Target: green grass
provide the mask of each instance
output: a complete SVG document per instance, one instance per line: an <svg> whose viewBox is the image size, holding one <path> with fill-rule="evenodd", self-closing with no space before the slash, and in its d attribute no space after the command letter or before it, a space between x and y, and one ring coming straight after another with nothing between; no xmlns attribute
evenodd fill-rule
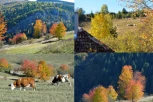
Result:
<svg viewBox="0 0 153 102"><path fill-rule="evenodd" d="M6 80L0 79L1 83L0 84L0 102L73 102L74 100L74 87L70 87L68 83L60 83L60 85L58 86L54 85L50 85L50 83L48 82L37 82L36 85L37 90L35 91L34 92L31 88L27 88L27 90L25 91L21 90L21 91L18 89L16 89L12 91L8 86L9 84L13 82L13 80L8 79ZM74 85L74 81L75 80L71 79L72 85Z"/></svg>
<svg viewBox="0 0 153 102"><path fill-rule="evenodd" d="M54 85L50 85L51 80L50 80L46 82L36 82L36 86L37 90L35 91L34 91L30 88L27 89L27 91L16 89L12 91L9 87L8 84L12 83L14 81L10 79L13 78L19 78L19 76L12 75L7 73L0 72L0 102L73 102L74 100L74 80L75 79L71 78L71 82L73 87L70 87L68 83L60 83L60 85L58 86ZM73 71L72 73L74 73L74 66L73 67L74 59L74 55L72 54L0 54L0 58L6 58L8 61L12 66L12 68L20 68L22 63L23 59L35 60L40 61L40 60L44 60L48 63L46 64L50 64L54 66L55 70L58 69L61 64L66 64L70 65L71 71ZM5 81L5 76L8 79L6 80Z"/></svg>
<svg viewBox="0 0 153 102"><path fill-rule="evenodd" d="M54 42L42 44L40 43L36 43L37 41L42 40L43 40L43 38L37 39L33 39L32 42L36 42L35 43L24 45L26 44L22 44L12 45L7 48L4 48L0 49L1 54L2 53L11 54L31 54L40 53L38 52L43 53L58 53L58 52L63 53L73 53L74 51L74 32L72 31L68 32L67 33L67 34L62 40ZM48 47L48 46L50 47L46 49L50 51L44 51L43 52L44 48ZM31 40L27 41L24 41L27 43L31 41ZM56 52L57 48L59 48L57 49L62 51L60 51ZM65 46L62 45L64 44ZM55 49L52 49L53 48Z"/></svg>

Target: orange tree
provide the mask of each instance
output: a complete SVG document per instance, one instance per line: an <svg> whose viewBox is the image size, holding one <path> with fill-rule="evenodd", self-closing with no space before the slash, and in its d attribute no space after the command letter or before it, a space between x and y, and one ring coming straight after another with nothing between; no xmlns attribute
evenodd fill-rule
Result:
<svg viewBox="0 0 153 102"><path fill-rule="evenodd" d="M133 79L130 81L129 82L126 88L126 91L125 96L128 100L132 100L132 102L139 100L144 94L144 90L146 81L145 76L143 76L141 72L136 72L134 75Z"/></svg>
<svg viewBox="0 0 153 102"><path fill-rule="evenodd" d="M6 26L6 22L4 21L4 17L0 12L0 40L4 39L3 38L3 34L5 34L7 30Z"/></svg>

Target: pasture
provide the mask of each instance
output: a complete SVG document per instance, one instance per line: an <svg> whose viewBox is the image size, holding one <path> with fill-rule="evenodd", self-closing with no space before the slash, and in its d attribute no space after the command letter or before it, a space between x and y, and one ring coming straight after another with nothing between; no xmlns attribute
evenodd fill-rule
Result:
<svg viewBox="0 0 153 102"><path fill-rule="evenodd" d="M116 38L111 37L99 39L101 41L109 47L116 52L152 52L153 50L153 44L152 39L153 39L151 31L148 30L146 30L150 28L144 25L146 24L141 22L142 18L138 19L140 18L135 19L129 18L131 19L114 19L113 22L113 26L116 26L117 28L118 37ZM81 26L81 27L90 33L90 22L85 22L79 25ZM145 28L147 29L144 29Z"/></svg>
<svg viewBox="0 0 153 102"><path fill-rule="evenodd" d="M47 41L45 38L46 37L43 37L39 39L30 39L19 44L13 45L4 45L0 50L0 52L8 54L29 54L44 53L46 54L51 53L57 53L55 52L59 53L58 49L59 51L60 49L60 53L73 53L74 49L74 32L73 31L67 32L66 36L61 40L57 40L54 38L49 38L50 42L45 43L41 43ZM47 46L47 51L46 49Z"/></svg>
<svg viewBox="0 0 153 102"><path fill-rule="evenodd" d="M137 26L138 28L140 24L141 24L140 19L136 18L138 19L128 18L130 19L114 19L113 21L113 25L117 27L117 33L120 34L125 34L125 32L132 31L136 31L137 30ZM84 27L82 28L89 32L90 30L90 22L84 22L79 25L82 27ZM136 24L136 26L126 26L129 24Z"/></svg>
<svg viewBox="0 0 153 102"><path fill-rule="evenodd" d="M73 102L74 100L74 81L73 76L70 80L72 84L72 87L70 87L68 83L60 83L60 85L59 86L55 85L51 85L50 83L52 79L52 78L49 80L45 82L43 81L36 81L36 86L37 90L35 91L32 90L32 88L27 88L26 91L21 90L21 92L19 89L11 90L8 85L14 81L13 79L21 78L19 77L21 76L2 72L0 72L0 102ZM20 68L23 59L35 60L39 61L41 60L45 60L47 64L50 64L54 66L55 70L58 69L61 64L68 64L70 67L71 72L74 73L73 71L74 69L73 62L74 64L74 55L72 54L21 54L23 55L17 54L0 54L0 58L6 58L9 62L11 65L13 69L18 68Z"/></svg>
<svg viewBox="0 0 153 102"><path fill-rule="evenodd" d="M73 102L74 100L74 90L73 92L74 88L75 87L70 87L68 83L60 83L60 85L59 86L55 85L50 85L50 83L48 82L36 82L36 86L37 90L35 91L31 89L33 88L27 88L26 91L21 90L17 89L16 89L12 91L9 87L8 85L14 81L10 79L4 80L2 77L0 80L0 102ZM74 85L74 81L75 80L71 79L72 85Z"/></svg>

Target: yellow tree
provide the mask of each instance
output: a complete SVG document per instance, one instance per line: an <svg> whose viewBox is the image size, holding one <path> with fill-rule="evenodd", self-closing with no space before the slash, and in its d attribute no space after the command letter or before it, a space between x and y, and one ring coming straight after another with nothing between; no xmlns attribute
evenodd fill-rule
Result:
<svg viewBox="0 0 153 102"><path fill-rule="evenodd" d="M53 77L53 67L51 65L47 65L45 61L41 60L43 61L39 61L38 66L38 77L42 80L49 80L52 75Z"/></svg>
<svg viewBox="0 0 153 102"><path fill-rule="evenodd" d="M116 100L118 95L114 88L112 87L114 86L109 86L107 89L108 93L108 97L112 100L115 101Z"/></svg>
<svg viewBox="0 0 153 102"><path fill-rule="evenodd" d="M39 38L41 36L43 24L41 20L36 20L36 22L34 26L34 32L33 37L35 38Z"/></svg>
<svg viewBox="0 0 153 102"><path fill-rule="evenodd" d="M102 86L97 86L99 87L96 87L94 91L94 95L93 95L91 100L93 100L90 102L108 102L107 93L107 89Z"/></svg>
<svg viewBox="0 0 153 102"><path fill-rule="evenodd" d="M131 66L126 65L125 67L124 65L120 76L119 77L119 81L118 82L119 86L118 87L118 91L120 98L125 98L125 94L126 90L125 90L130 80L132 80L133 76L133 71Z"/></svg>
<svg viewBox="0 0 153 102"><path fill-rule="evenodd" d="M60 39L66 35L66 31L67 29L64 24L65 23L61 22L57 25L57 27L55 31L55 36L59 38L57 39Z"/></svg>
<svg viewBox="0 0 153 102"><path fill-rule="evenodd" d="M5 34L7 30L6 26L6 22L4 21L4 17L0 12L0 40L2 40L3 36L3 34Z"/></svg>
<svg viewBox="0 0 153 102"><path fill-rule="evenodd" d="M112 20L110 15L108 14L104 15L106 14L95 14L94 18L91 19L91 24L90 33L96 38L100 40L103 38L105 38L109 36L110 36L111 32L110 34L111 29L113 26Z"/></svg>

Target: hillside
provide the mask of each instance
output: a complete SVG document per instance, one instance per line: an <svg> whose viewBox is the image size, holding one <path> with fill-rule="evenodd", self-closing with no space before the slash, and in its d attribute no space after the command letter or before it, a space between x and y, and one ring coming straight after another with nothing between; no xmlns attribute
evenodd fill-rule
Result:
<svg viewBox="0 0 153 102"><path fill-rule="evenodd" d="M64 22L65 26L67 27L67 31L69 31L73 30L74 23L73 20L74 9L74 5L73 3L61 2L62 3L54 2L26 2L28 1L19 2L15 1L17 2L11 2L2 4L0 7L3 14L7 23L7 31L6 35L9 37L11 37L16 34L20 32L25 32L28 37L32 37L33 31L33 27L37 19L41 19L47 26L48 31L50 27L53 23L58 22Z"/></svg>
<svg viewBox="0 0 153 102"><path fill-rule="evenodd" d="M108 54L93 53L85 54L87 53L83 53L81 54L77 54L75 57L75 75L77 76L75 79L75 89L76 97L75 102L80 102L77 100L81 100L82 96L84 93L88 93L90 89L92 89L97 86L100 85L105 86L103 87L108 87L109 85L113 85L113 87L117 90L118 83L117 85L117 83L119 79L119 75L121 74L122 67L125 65L131 65L134 72L136 71L140 71L146 78L146 82L145 91L146 95L150 95L153 94L153 89L152 91L153 83L153 74L152 76L153 70L153 66L152 61L153 55L148 53L127 53L129 54L124 53L116 54L112 53Z"/></svg>
<svg viewBox="0 0 153 102"><path fill-rule="evenodd" d="M19 44L13 45L4 45L0 50L1 53L10 54L37 54L35 53L40 54L44 53L42 54L58 53L65 53L63 54L67 53L72 54L74 53L74 33L73 31L71 32L67 32L66 36L61 40L57 40L57 38L50 38L49 40L45 40L45 37L44 37L37 39L30 39Z"/></svg>

